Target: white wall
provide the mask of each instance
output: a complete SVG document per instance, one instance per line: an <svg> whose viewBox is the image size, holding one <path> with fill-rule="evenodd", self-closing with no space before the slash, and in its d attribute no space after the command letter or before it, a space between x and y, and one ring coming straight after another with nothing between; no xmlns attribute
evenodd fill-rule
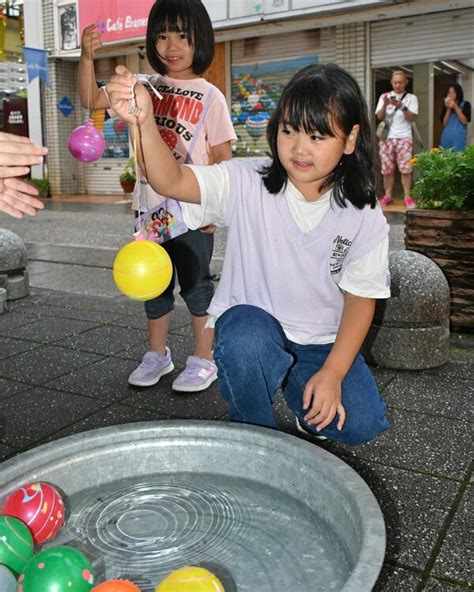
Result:
<svg viewBox="0 0 474 592"><path fill-rule="evenodd" d="M24 17L25 39L25 46L40 49L44 49L43 27L42 3L35 0L24 0ZM43 130L41 110L40 79L37 78L27 86L28 92L28 116L30 137L38 144L43 144ZM32 178L43 178L43 165L36 165L31 168Z"/></svg>

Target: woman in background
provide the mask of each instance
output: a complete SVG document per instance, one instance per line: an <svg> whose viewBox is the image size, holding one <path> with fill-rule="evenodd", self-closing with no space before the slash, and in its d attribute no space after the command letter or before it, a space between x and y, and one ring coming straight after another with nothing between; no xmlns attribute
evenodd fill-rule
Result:
<svg viewBox="0 0 474 592"><path fill-rule="evenodd" d="M449 148L455 151L459 151L463 150L467 142L467 125L471 120L471 106L469 102L464 100L463 94L463 90L460 84L454 83L448 87L440 117L444 128L441 137L440 146L444 148Z"/></svg>

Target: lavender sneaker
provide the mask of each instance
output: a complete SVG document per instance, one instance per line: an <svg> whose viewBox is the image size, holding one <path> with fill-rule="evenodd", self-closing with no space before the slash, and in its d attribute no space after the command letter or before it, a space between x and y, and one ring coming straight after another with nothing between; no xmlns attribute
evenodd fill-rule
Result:
<svg viewBox="0 0 474 592"><path fill-rule="evenodd" d="M214 362L195 356L189 356L185 368L174 381L172 385L172 390L183 392L196 392L206 390L217 378L217 367Z"/></svg>
<svg viewBox="0 0 474 592"><path fill-rule="evenodd" d="M155 351L149 351L145 354L141 363L130 375L128 381L131 385L144 387L154 385L159 381L161 377L175 370L171 358L170 348L166 347L165 356Z"/></svg>

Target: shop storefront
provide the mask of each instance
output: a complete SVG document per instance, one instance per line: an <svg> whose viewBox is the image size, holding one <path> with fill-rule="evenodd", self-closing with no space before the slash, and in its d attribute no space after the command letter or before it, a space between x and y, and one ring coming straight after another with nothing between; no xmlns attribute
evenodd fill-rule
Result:
<svg viewBox="0 0 474 592"><path fill-rule="evenodd" d="M418 96L420 103L420 111L417 121L417 125L421 132L426 146L438 145L441 129L439 115L447 87L454 82L458 82L463 86L466 99L472 102L474 89L473 69L474 65L474 8L457 10L392 19L370 23L370 61L374 76L374 99L390 88L389 81L391 70L401 67L413 81L409 89Z"/></svg>
<svg viewBox="0 0 474 592"><path fill-rule="evenodd" d="M233 41L231 45L231 115L238 138L234 153L238 156L264 156L267 150L265 135L267 122L275 107L282 90L294 73L309 64L334 62L335 58L335 31L329 28L302 31L296 36L292 33L262 37L254 37Z"/></svg>
<svg viewBox="0 0 474 592"><path fill-rule="evenodd" d="M266 153L265 128L282 88L294 73L306 64L336 62L349 70L359 82L370 104L374 101L378 90L375 83L377 72L401 64L427 63L466 54L472 35L472 9L467 9L468 0L459 0L461 10L446 11L442 0L419 0L402 6L390 0L372 0L336 3L332 0L265 0L259 3L242 0L204 0L214 25L217 44L216 59L205 77L224 91L238 136L234 154L241 156L260 156ZM117 63L123 63L136 72L152 72L143 54L147 15L154 0L44 0L45 45L56 48L50 60L52 85L45 102L52 115L47 124L47 137L51 152L58 147L61 156L50 158L50 179L55 192L120 193L119 176L130 152L126 125L102 112L93 114L95 124L105 133L107 146L104 157L92 164L84 165L73 161L65 149L68 133L84 121L86 115L80 106L76 83L80 30L93 21L101 29L104 46L95 64L97 80L108 80ZM56 104L65 97L76 107L67 121L59 112ZM433 126L434 108L430 106L426 130ZM424 77L419 73L419 85Z"/></svg>

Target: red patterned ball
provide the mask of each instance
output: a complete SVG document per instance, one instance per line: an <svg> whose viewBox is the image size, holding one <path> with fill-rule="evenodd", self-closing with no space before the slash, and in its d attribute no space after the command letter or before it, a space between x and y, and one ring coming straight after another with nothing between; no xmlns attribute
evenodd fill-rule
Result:
<svg viewBox="0 0 474 592"><path fill-rule="evenodd" d="M50 540L55 536L62 526L64 522L64 504L61 496L57 490L52 486L43 482L38 482L25 485L13 492L7 499L0 513L20 519L29 526L33 536L34 543L37 544Z"/></svg>

